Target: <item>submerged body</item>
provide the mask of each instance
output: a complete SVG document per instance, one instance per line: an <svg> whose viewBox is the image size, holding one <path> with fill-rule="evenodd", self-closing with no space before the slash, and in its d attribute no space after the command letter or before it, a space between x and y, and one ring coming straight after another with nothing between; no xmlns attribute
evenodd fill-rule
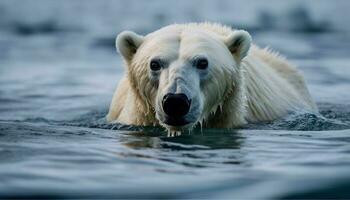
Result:
<svg viewBox="0 0 350 200"><path fill-rule="evenodd" d="M267 49L262 49L252 44L250 36L247 32L236 30L217 24L204 23L196 24L176 24L165 27L146 36L141 36L131 32L122 32L117 39L117 48L124 58L128 72L121 80L116 90L112 100L107 118L109 122L117 122L136 125L161 125L170 130L178 130L189 129L199 124L204 127L217 128L232 128L241 126L248 122L272 121L286 115L289 111L301 110L311 112L317 112L316 106L309 93L302 75L298 71L297 69L280 56Z"/></svg>

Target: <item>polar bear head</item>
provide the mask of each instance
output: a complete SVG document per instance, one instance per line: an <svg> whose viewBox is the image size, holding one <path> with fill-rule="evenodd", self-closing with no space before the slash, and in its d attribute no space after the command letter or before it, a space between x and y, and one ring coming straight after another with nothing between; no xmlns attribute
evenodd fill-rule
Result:
<svg viewBox="0 0 350 200"><path fill-rule="evenodd" d="M142 36L130 31L125 31L119 34L116 40L116 45L126 64L129 81L134 92L143 107L140 111L153 116L161 125L172 131L178 131L191 128L198 124L205 123L216 111L221 109L226 98L236 91L242 79L242 71L240 65L241 61L247 54L251 44L251 37L246 31L238 30L233 30L228 34L222 34L205 28L198 25L189 25L185 26L177 25L172 25L149 34L145 36Z"/></svg>

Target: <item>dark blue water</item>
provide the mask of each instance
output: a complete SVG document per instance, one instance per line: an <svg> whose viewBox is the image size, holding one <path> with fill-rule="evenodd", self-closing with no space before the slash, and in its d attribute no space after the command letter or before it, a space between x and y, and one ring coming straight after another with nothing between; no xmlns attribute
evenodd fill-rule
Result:
<svg viewBox="0 0 350 200"><path fill-rule="evenodd" d="M165 3L149 4L144 2L102 1L86 4L79 1L70 2L32 1L12 1L2 0L0 4L0 82L0 198L212 198L216 199L229 198L350 198L350 62L349 53L350 45L349 24L340 21L343 15L349 15L344 9L347 1L339 1L337 6L321 0L316 8L311 1L296 1L287 4L269 0L277 6L267 8L261 3L252 7L239 1L203 2L203 8L209 13L197 11L197 1L170 2L182 12L164 11ZM120 124L107 124L104 118L115 87L123 72L121 59L114 51L113 37L122 29L132 29L141 33L153 30L172 21L198 21L206 19L242 26L252 33L254 42L262 46L268 45L286 55L305 75L311 93L319 106L320 114L295 113L271 123L250 124L240 130L203 129L177 137L168 137L163 128L137 127ZM249 16L244 12L256 10L256 15ZM339 11L330 17L322 17L335 10ZM242 14L233 15L229 7ZM145 7L150 8L143 13L139 13Z"/></svg>

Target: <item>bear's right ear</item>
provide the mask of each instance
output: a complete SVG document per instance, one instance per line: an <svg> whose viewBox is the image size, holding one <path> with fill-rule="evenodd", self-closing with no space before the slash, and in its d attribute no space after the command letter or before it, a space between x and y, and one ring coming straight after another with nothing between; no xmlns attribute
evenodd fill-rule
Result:
<svg viewBox="0 0 350 200"><path fill-rule="evenodd" d="M140 45L142 44L143 40L143 36L137 34L131 31L123 31L117 36L116 41L116 47L118 51L119 51L126 61L130 61L133 57Z"/></svg>

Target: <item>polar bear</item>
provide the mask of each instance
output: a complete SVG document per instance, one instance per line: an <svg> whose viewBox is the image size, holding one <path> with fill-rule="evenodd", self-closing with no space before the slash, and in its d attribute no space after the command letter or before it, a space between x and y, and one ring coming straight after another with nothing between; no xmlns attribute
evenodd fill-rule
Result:
<svg viewBox="0 0 350 200"><path fill-rule="evenodd" d="M252 39L248 32L213 23L191 23L187 24L174 24L162 28L145 36L142 36L130 31L124 31L117 36L116 46L125 61L126 75L121 79L113 97L107 117L107 121L136 125L156 126L160 125L171 131L176 131L190 130L194 127L199 126L210 128L236 128L248 123L271 121L282 117L292 111L301 110L309 112L317 112L317 108L307 89L304 79L297 69L282 57L268 49L262 49L252 44Z"/></svg>

